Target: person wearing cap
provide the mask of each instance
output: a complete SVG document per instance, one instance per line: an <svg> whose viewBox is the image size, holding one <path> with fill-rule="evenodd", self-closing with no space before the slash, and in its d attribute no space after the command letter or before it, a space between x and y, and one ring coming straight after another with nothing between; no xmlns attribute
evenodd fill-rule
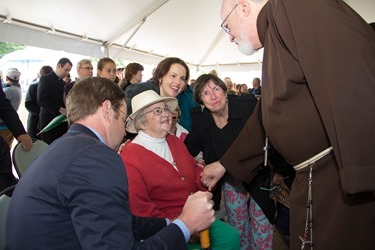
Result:
<svg viewBox="0 0 375 250"><path fill-rule="evenodd" d="M3 86L3 90L7 99L10 101L14 109L15 109L17 112L20 105L22 97L21 87L19 83L19 78L20 80L21 73L18 69L14 68L10 68L7 70L5 83ZM10 148L12 147L13 139L14 141L14 137L13 135L4 122L0 119L0 135L3 136Z"/></svg>
<svg viewBox="0 0 375 250"><path fill-rule="evenodd" d="M214 220L212 196L209 192L198 192L188 197L181 212L173 222L166 219L137 217L132 214L129 207L128 179L123 162L116 151L125 133L124 124L127 114L123 91L111 80L99 77L91 77L75 83L67 98L67 115L71 126L68 132L48 147L30 166L16 186L8 212L5 249L36 249L40 250L59 249L158 249L182 250L186 248L186 242L192 234L208 227Z"/></svg>
<svg viewBox="0 0 375 250"><path fill-rule="evenodd" d="M200 175L202 168L196 164L195 160L189 153L182 140L174 135L170 134L172 111L176 109L178 102L175 97L162 97L152 90L147 90L135 96L132 100L133 113L128 118L126 124L126 131L133 133L138 133L136 137L125 145L120 154L124 162L128 176L129 194L129 202L132 213L138 216L175 219L182 211L185 202L189 195L201 190L206 190L200 181ZM210 228L210 237L213 249L234 250L240 247L238 230L222 221L216 219ZM197 245L189 244L188 248L195 249ZM198 238L194 234L192 240Z"/></svg>

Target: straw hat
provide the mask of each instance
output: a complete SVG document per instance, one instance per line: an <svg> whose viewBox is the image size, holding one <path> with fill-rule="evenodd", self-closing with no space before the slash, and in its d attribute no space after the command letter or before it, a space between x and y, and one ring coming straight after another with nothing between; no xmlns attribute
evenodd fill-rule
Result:
<svg viewBox="0 0 375 250"><path fill-rule="evenodd" d="M140 112L144 110L146 108L156 103L164 101L170 107L172 111L176 109L178 102L176 98L172 97L162 97L153 90L148 90L143 92L142 92L133 97L131 102L133 113L128 116L131 120L131 121L129 125L126 129L127 132L132 133L137 133L135 126L135 122L134 120Z"/></svg>

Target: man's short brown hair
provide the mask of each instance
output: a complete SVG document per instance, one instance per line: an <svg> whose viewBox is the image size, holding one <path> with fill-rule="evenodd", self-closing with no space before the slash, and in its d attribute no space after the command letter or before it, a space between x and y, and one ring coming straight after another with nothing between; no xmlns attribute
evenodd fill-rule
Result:
<svg viewBox="0 0 375 250"><path fill-rule="evenodd" d="M100 77L91 77L77 82L69 93L66 100L67 114L70 125L79 120L83 119L93 114L97 111L98 107L102 105L103 102L107 100L111 101L112 107L115 112L117 112L123 104L121 103L125 100L125 95L123 91L119 87L119 86L112 81L108 79Z"/></svg>

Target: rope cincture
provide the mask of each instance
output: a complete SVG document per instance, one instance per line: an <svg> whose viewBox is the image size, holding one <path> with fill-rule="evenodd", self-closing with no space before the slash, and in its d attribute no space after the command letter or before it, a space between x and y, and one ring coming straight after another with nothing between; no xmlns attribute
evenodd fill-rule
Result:
<svg viewBox="0 0 375 250"><path fill-rule="evenodd" d="M307 201L306 208L307 206L306 215L305 228L303 236L299 236L300 239L302 243L301 246L301 250L304 250L306 245L310 245L310 249L313 250L313 222L312 201L312 173L315 162L311 162L313 163L309 163L310 170L309 171L308 193Z"/></svg>

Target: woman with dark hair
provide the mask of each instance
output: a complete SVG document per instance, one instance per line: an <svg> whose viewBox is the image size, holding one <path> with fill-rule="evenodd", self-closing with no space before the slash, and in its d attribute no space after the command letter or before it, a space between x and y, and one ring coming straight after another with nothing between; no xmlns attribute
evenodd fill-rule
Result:
<svg viewBox="0 0 375 250"><path fill-rule="evenodd" d="M144 67L141 64L133 62L134 63L129 63L125 68L124 70L125 76L120 82L119 85L125 92L126 88L132 84L136 84L137 83L142 82L142 78L143 76L142 72L144 71Z"/></svg>
<svg viewBox="0 0 375 250"><path fill-rule="evenodd" d="M126 102L129 114L132 113L132 108L131 101L134 96L144 91L149 90L153 90L163 97L176 97L182 92L186 89L186 86L190 76L190 72L187 65L182 59L174 57L170 57L165 59L160 62L154 70L152 78L146 82L135 84L130 85L125 91L126 98ZM190 110L190 108L195 106L195 104L192 95L190 95L190 100L186 102L185 97L183 102L179 100L179 104L181 111L181 115L180 120L191 120L189 112L183 110ZM132 135L127 134L128 137Z"/></svg>
<svg viewBox="0 0 375 250"><path fill-rule="evenodd" d="M256 98L252 95L232 95L227 93L227 85L218 77L211 74L203 74L196 80L195 85L194 98L196 102L200 104L203 108L192 109L192 127L190 132L185 139L185 144L192 156L197 156L202 150L204 162L207 164L217 161L227 150L239 134L248 119L252 113L257 102ZM235 227L239 231L241 240L241 249L268 249L272 241L272 226L267 219L258 205L250 198L250 206L248 209L248 192L242 184L242 182L227 174L213 192L215 205L214 209L218 211L221 197L221 190L223 190L224 198L224 202L228 217L228 223Z"/></svg>
<svg viewBox="0 0 375 250"><path fill-rule="evenodd" d="M114 83L116 79L116 65L114 61L111 58L105 57L99 60L97 64L97 75L100 77L106 78L112 80Z"/></svg>
<svg viewBox="0 0 375 250"><path fill-rule="evenodd" d="M186 63L182 60L174 57L170 57L165 59L161 61L153 71L153 75L151 79L145 82L129 86L125 91L128 113L132 113L131 101L134 96L142 92L150 89L155 91L163 97L175 97L184 90L185 87L190 76L190 72L188 67Z"/></svg>

